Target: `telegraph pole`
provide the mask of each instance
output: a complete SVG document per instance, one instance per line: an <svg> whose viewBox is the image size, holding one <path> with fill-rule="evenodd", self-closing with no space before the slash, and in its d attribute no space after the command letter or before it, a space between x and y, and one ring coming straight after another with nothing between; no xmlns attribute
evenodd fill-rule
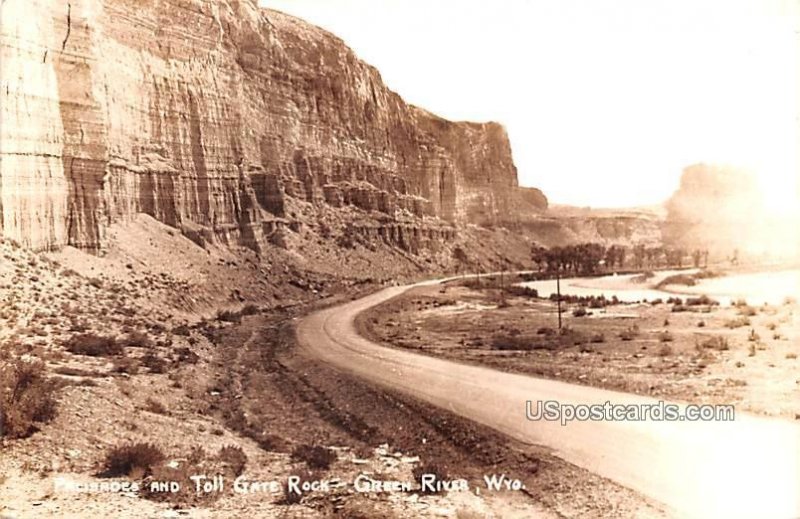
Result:
<svg viewBox="0 0 800 519"><path fill-rule="evenodd" d="M560 280L560 270L558 267L556 271L557 291L557 296L558 318L558 329L560 333L562 326L562 307L561 303Z"/></svg>

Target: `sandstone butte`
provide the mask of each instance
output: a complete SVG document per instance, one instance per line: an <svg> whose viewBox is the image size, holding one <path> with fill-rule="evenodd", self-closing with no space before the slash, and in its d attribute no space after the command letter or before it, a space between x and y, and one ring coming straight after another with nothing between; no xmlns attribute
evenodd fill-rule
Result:
<svg viewBox="0 0 800 519"><path fill-rule="evenodd" d="M413 233L447 232L466 224L491 225L529 218L548 206L540 190L519 187L508 137L501 124L451 122L409 104L387 88L376 69L359 60L339 37L280 12L262 9L252 0L3 0L0 27L0 73L2 80L0 123L0 226L3 235L31 248L45 250L70 245L93 253L102 250L108 226L144 212L200 243L217 242L262 250L275 230L292 223L287 205L299 202L315 208L357 208L382 217L388 226L411 225Z"/></svg>

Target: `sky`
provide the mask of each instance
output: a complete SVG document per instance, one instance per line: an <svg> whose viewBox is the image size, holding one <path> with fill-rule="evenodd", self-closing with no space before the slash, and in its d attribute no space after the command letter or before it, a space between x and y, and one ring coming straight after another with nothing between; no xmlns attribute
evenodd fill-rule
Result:
<svg viewBox="0 0 800 519"><path fill-rule="evenodd" d="M365 61L379 68L385 83L409 102L453 120L498 121L508 130L521 185L541 187L553 203L598 207L629 207L663 203L678 186L683 167L700 162L729 164L755 172L767 194L769 206L782 212L797 206L800 195L800 0L413 0L260 0L261 5L301 17L338 35Z"/></svg>

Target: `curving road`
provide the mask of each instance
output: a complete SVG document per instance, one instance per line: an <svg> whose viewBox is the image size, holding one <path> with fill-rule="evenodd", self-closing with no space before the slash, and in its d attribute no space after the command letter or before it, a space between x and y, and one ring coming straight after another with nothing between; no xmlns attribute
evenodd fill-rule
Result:
<svg viewBox="0 0 800 519"><path fill-rule="evenodd" d="M672 515L695 517L800 518L800 426L793 422L767 419L738 413L734 422L574 421L563 427L559 422L527 420L526 401L553 400L569 404L652 404L658 401L646 397L496 371L491 369L444 360L378 345L360 336L355 329L354 320L359 313L417 286L435 283L426 282L421 284L387 288L364 298L311 314L298 322L297 333L301 352L375 383L400 391L488 426L519 440L552 448L557 456L643 494L663 504Z"/></svg>

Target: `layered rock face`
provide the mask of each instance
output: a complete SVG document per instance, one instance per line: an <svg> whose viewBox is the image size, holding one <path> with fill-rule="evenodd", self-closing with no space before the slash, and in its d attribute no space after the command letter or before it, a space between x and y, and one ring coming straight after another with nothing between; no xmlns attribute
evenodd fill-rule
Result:
<svg viewBox="0 0 800 519"><path fill-rule="evenodd" d="M730 256L736 251L754 252L763 250L770 230L775 225L769 224L759 186L753 174L732 167L706 164L697 164L686 168L683 172L679 189L666 204L668 213L664 229L664 240L667 245L692 249L708 249L712 254Z"/></svg>
<svg viewBox="0 0 800 519"><path fill-rule="evenodd" d="M334 35L281 13L259 9L253 0L4 0L0 25L0 101L0 224L4 235L36 249L55 248L67 244L95 252L102 248L107 225L146 213L197 240L239 244L261 250L271 232L292 216L289 208L296 203L335 207L350 206L404 220L434 216L455 224L493 224L545 209L547 201L538 190L519 188L508 139L500 124L452 123L408 104L384 85L377 70L363 63Z"/></svg>

